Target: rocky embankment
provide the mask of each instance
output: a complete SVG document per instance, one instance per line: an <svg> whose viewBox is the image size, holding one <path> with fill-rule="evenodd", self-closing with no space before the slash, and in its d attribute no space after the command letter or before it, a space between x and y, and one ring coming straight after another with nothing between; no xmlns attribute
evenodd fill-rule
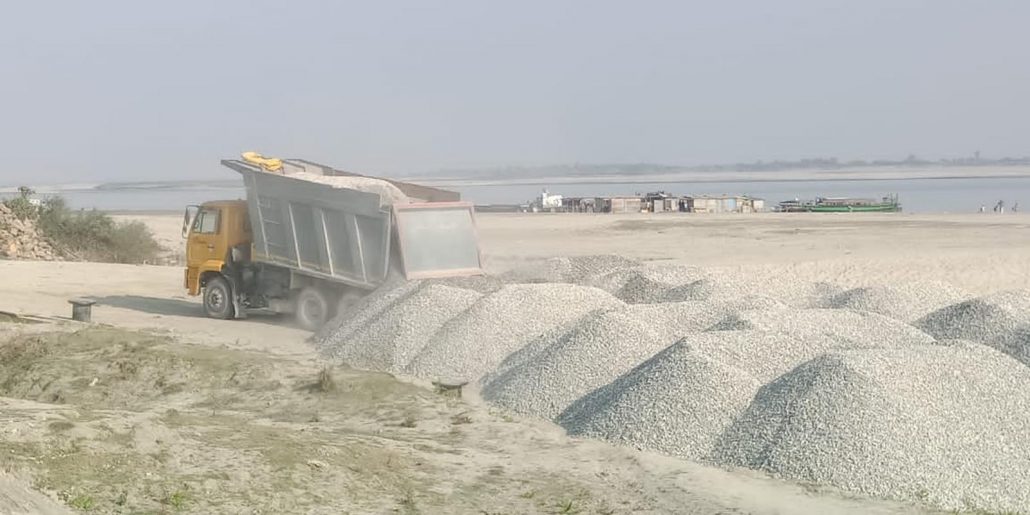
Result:
<svg viewBox="0 0 1030 515"><path fill-rule="evenodd" d="M33 221L19 219L7 206L0 204L0 258L13 259L40 260L52 260L60 258L57 251L42 235Z"/></svg>

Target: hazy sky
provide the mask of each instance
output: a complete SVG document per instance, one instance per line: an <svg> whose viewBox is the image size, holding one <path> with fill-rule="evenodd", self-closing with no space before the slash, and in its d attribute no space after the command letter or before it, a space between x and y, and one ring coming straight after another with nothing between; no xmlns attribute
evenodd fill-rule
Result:
<svg viewBox="0 0 1030 515"><path fill-rule="evenodd" d="M825 156L857 158L965 156L978 149L986 156L1030 155L1030 1L847 1L811 0L698 2L678 1L359 2L305 1L67 1L61 2L4 2L0 35L2 184L185 178L229 179L217 160L251 149L285 157L303 157L358 171L392 173L475 166L629 162L695 164Z"/></svg>

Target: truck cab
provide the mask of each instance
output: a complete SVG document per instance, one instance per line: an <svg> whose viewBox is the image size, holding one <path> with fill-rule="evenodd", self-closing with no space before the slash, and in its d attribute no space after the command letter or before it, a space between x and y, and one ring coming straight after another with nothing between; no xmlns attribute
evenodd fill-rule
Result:
<svg viewBox="0 0 1030 515"><path fill-rule="evenodd" d="M187 240L186 249L186 260L185 287L190 295L199 295L208 281L221 275L226 265L231 259L230 251L235 248L248 247L252 241L252 237L246 202L241 200L210 201L198 206L190 206L187 210L184 219L183 233Z"/></svg>

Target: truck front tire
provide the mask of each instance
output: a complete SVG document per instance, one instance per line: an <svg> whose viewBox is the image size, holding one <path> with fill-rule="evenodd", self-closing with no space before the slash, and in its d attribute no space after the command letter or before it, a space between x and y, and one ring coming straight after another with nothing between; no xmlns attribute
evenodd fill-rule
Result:
<svg viewBox="0 0 1030 515"><path fill-rule="evenodd" d="M317 288L310 286L302 289L296 300L296 310L295 315L298 325L307 330L316 331L322 327L329 319L332 315L332 305L324 292Z"/></svg>
<svg viewBox="0 0 1030 515"><path fill-rule="evenodd" d="M219 319L229 319L234 317L234 307L231 287L226 279L222 277L215 277L208 280L204 289L203 302L204 310L208 317Z"/></svg>

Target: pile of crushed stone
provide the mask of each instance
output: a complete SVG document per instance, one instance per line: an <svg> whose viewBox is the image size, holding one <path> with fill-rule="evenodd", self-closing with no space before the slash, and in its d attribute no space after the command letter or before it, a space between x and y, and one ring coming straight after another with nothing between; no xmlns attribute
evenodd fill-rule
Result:
<svg viewBox="0 0 1030 515"><path fill-rule="evenodd" d="M948 510L984 510L992 512L1018 512L1030 508L1030 395L1030 369L985 346L958 342L951 346L919 346L872 349L827 353L805 363L761 388L746 410L719 439L709 458L718 463L762 470L783 478L833 485L862 494L907 500L917 499Z"/></svg>
<svg viewBox="0 0 1030 515"><path fill-rule="evenodd" d="M502 274L500 278L511 283L584 283L588 279L599 274L608 274L615 270L633 269L641 265L634 260L614 255L596 255L594 256L557 257L536 261Z"/></svg>
<svg viewBox="0 0 1030 515"><path fill-rule="evenodd" d="M1030 291L1007 291L976 298L946 307L929 314L915 322L915 326L939 339L962 339L978 342L995 348L1030 366Z"/></svg>
<svg viewBox="0 0 1030 515"><path fill-rule="evenodd" d="M622 301L599 289L565 284L516 284L507 286L480 299L465 311L445 324L429 338L429 342L408 365L405 371L418 377L456 379L476 381L497 367L507 356L548 331L576 319L593 310L622 306Z"/></svg>
<svg viewBox="0 0 1030 515"><path fill-rule="evenodd" d="M878 314L866 312L830 309L772 309L741 311L733 314L713 326L711 330L754 330L766 333L783 333L804 341L832 340L856 346L876 346L904 344L927 344L935 341L932 336L912 326Z"/></svg>
<svg viewBox="0 0 1030 515"><path fill-rule="evenodd" d="M410 203L411 199L396 186L388 181L373 178L356 176L330 176L308 172L294 172L286 174L290 177L316 183L328 185L334 188L342 188L377 194L380 196L380 204L385 206Z"/></svg>
<svg viewBox="0 0 1030 515"><path fill-rule="evenodd" d="M412 359L429 343L429 337L447 322L473 305L483 295L476 291L442 284L424 283L410 291L406 291L392 303L390 308L367 320L362 327L356 329L337 349L335 356L352 367L395 372L403 372Z"/></svg>
<svg viewBox="0 0 1030 515"><path fill-rule="evenodd" d="M742 333L701 333L672 345L610 383L576 400L556 419L571 435L601 438L639 448L646 448L689 459L700 460L707 456L722 433L748 405L754 392L762 385L754 377L737 367L699 352L692 343L697 340L739 338L751 341L753 335Z"/></svg>
<svg viewBox="0 0 1030 515"><path fill-rule="evenodd" d="M827 298L820 307L873 312L905 322L912 322L938 309L966 300L971 296L952 286L942 283L917 283L889 286L878 286L855 288Z"/></svg>
<svg viewBox="0 0 1030 515"><path fill-rule="evenodd" d="M851 289L782 275L749 284L733 271L673 265L647 265L611 256L548 259L502 277L396 283L373 293L329 324L314 340L324 354L360 367L430 378L463 379L480 388L484 399L514 412L555 420L571 434L599 438L723 466L743 466L798 480L818 482L873 495L969 509L1028 510L1026 446L1030 363L1030 292L1010 292L973 299L946 285L899 285ZM1004 475L995 492L986 483L992 474ZM952 345L954 339L976 340Z"/></svg>
<svg viewBox="0 0 1030 515"><path fill-rule="evenodd" d="M482 394L484 399L519 413L554 419L575 400L610 382L686 335L703 331L728 314L747 308L771 308L778 304L767 299L745 300L729 302L687 302L631 305L615 309L595 311L574 322L542 336L511 355L501 364L496 373L484 377Z"/></svg>

